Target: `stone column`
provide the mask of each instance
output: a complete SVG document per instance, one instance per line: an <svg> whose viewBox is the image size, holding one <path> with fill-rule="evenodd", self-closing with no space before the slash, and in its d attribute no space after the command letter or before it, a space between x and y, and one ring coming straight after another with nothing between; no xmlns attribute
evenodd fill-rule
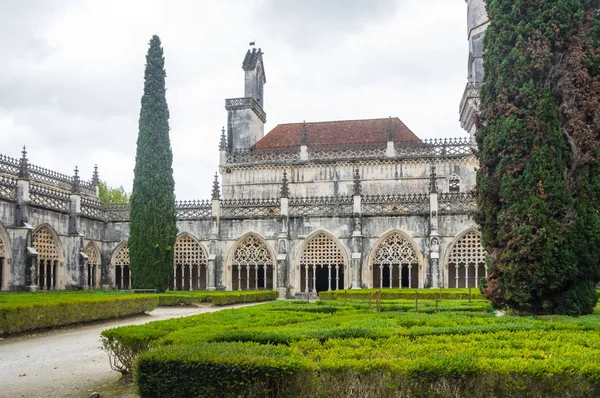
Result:
<svg viewBox="0 0 600 398"><path fill-rule="evenodd" d="M354 215L354 223L352 237L352 251L350 269L351 267L351 284L350 288L355 289L361 289L361 271L362 249L362 207L361 184L360 174L358 169L356 169L354 175L353 209Z"/></svg>
<svg viewBox="0 0 600 398"><path fill-rule="evenodd" d="M207 270L207 290L216 290L216 240L211 240L209 246L209 250Z"/></svg>
<svg viewBox="0 0 600 398"><path fill-rule="evenodd" d="M430 222L429 229L430 230L428 246L429 246L429 262L424 283L424 287L439 288L441 285L441 273L439 261L439 242L440 240L438 232L438 195L436 183L436 175L435 166L431 166L430 183L430 209L429 218Z"/></svg>
<svg viewBox="0 0 600 398"><path fill-rule="evenodd" d="M86 253L84 252L79 252L80 275L80 284L84 290L89 290L90 286L88 282L89 280L89 276L88 269L89 259Z"/></svg>

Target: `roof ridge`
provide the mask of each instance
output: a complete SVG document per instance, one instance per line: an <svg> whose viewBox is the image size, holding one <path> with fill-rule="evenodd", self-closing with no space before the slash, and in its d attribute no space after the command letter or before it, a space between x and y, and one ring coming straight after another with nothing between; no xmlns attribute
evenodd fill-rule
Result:
<svg viewBox="0 0 600 398"><path fill-rule="evenodd" d="M371 121L389 120L388 116L383 118L360 119L344 119L338 120L316 121L306 121L305 123L308 124L321 124L325 123L346 122ZM294 125L298 124L299 125L303 124L304 122L295 122L291 123L281 123L276 126ZM392 117L393 121L395 119L403 123L405 123L397 116Z"/></svg>

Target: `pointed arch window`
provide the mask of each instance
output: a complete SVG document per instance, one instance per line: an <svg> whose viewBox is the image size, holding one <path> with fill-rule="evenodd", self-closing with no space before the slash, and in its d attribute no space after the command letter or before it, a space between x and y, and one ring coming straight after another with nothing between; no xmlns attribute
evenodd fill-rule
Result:
<svg viewBox="0 0 600 398"><path fill-rule="evenodd" d="M232 267L232 278L233 288L238 290L263 289L273 289L273 271L274 259L264 242L256 236L250 235L239 242L233 256Z"/></svg>
<svg viewBox="0 0 600 398"><path fill-rule="evenodd" d="M410 288L418 286L418 259L416 250L410 242L400 234L394 233L385 238L378 246L375 253L372 266L373 272L373 286L380 288Z"/></svg>
<svg viewBox="0 0 600 398"><path fill-rule="evenodd" d="M115 280L117 288L126 290L131 289L132 285L132 274L130 268L130 257L127 242L125 242L119 249L116 256L114 261L115 275Z"/></svg>
<svg viewBox="0 0 600 398"><path fill-rule="evenodd" d="M486 265L485 267L486 253L481 242L481 237L479 233L472 231L459 238L453 245L448 260L447 268L448 274L448 282L449 286L454 288L479 287L479 278L487 275Z"/></svg>
<svg viewBox="0 0 600 398"><path fill-rule="evenodd" d="M301 292L308 293L329 290L337 290L344 289L344 279L345 263L341 248L328 234L322 233L315 236L308 242L303 250L300 261L301 273Z"/></svg>
<svg viewBox="0 0 600 398"><path fill-rule="evenodd" d="M59 257L59 252L53 235L49 229L45 227L43 227L34 233L32 244L38 254L37 259L37 282L39 287L44 290L55 290L57 281L56 274L58 269Z"/></svg>
<svg viewBox="0 0 600 398"><path fill-rule="evenodd" d="M206 252L197 240L188 235L183 235L177 239L174 249L174 271L171 289L176 290L205 290L207 286L207 270L208 258Z"/></svg>

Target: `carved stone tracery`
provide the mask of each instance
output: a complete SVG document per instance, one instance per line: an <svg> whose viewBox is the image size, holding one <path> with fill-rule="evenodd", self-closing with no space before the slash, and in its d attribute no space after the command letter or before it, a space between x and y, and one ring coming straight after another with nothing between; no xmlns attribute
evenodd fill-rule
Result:
<svg viewBox="0 0 600 398"><path fill-rule="evenodd" d="M404 237L398 233L394 233L385 238L379 245L375 253L373 261L373 286L379 288L390 287L388 288L417 287L412 285L418 284L418 259L416 250L410 242Z"/></svg>
<svg viewBox="0 0 600 398"><path fill-rule="evenodd" d="M478 278L485 275L485 267L486 253L482 245L480 234L472 230L457 240L452 247L448 260L447 269L448 267L449 287L478 287Z"/></svg>
<svg viewBox="0 0 600 398"><path fill-rule="evenodd" d="M268 288L268 282L272 281L274 260L264 241L253 235L249 235L239 243L234 253L232 262L233 268L232 272L234 288L241 290L246 290L264 288Z"/></svg>
<svg viewBox="0 0 600 398"><path fill-rule="evenodd" d="M42 289L53 290L56 286L56 275L58 263L60 258L58 249L53 235L49 229L44 226L34 233L32 241L32 245L38 254L37 259L37 282Z"/></svg>
<svg viewBox="0 0 600 398"><path fill-rule="evenodd" d="M174 278L173 289L183 290L206 289L206 270L208 259L206 252L197 240L188 235L184 235L177 239L174 248Z"/></svg>
<svg viewBox="0 0 600 398"><path fill-rule="evenodd" d="M300 260L301 270L301 292L308 292L310 291L315 292L319 290L318 284L323 284L321 290L325 290L325 282L327 282L327 290L334 290L343 289L344 285L344 279L343 277L345 262L341 247L328 235L324 233L320 233L312 238L306 245L303 250ZM328 272L327 278L317 278L318 268L326 268Z"/></svg>

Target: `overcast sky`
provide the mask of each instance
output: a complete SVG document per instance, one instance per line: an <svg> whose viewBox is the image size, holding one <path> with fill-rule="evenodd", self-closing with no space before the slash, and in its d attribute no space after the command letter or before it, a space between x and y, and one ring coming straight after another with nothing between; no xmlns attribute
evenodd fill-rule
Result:
<svg viewBox="0 0 600 398"><path fill-rule="evenodd" d="M176 193L178 199L209 198L212 178L218 166L218 144L221 127L226 124L225 98L243 97L243 73L241 65L250 40L263 50L267 81L264 99L268 131L279 123L374 118L398 116L421 138L465 136L458 120L458 107L466 81L467 69L466 3L462 0L142 0L0 0L0 153L19 158L22 145L28 146L29 162L71 175L76 164L88 180L97 162L102 181L131 190L145 58L150 37L159 34L165 53Z"/></svg>

